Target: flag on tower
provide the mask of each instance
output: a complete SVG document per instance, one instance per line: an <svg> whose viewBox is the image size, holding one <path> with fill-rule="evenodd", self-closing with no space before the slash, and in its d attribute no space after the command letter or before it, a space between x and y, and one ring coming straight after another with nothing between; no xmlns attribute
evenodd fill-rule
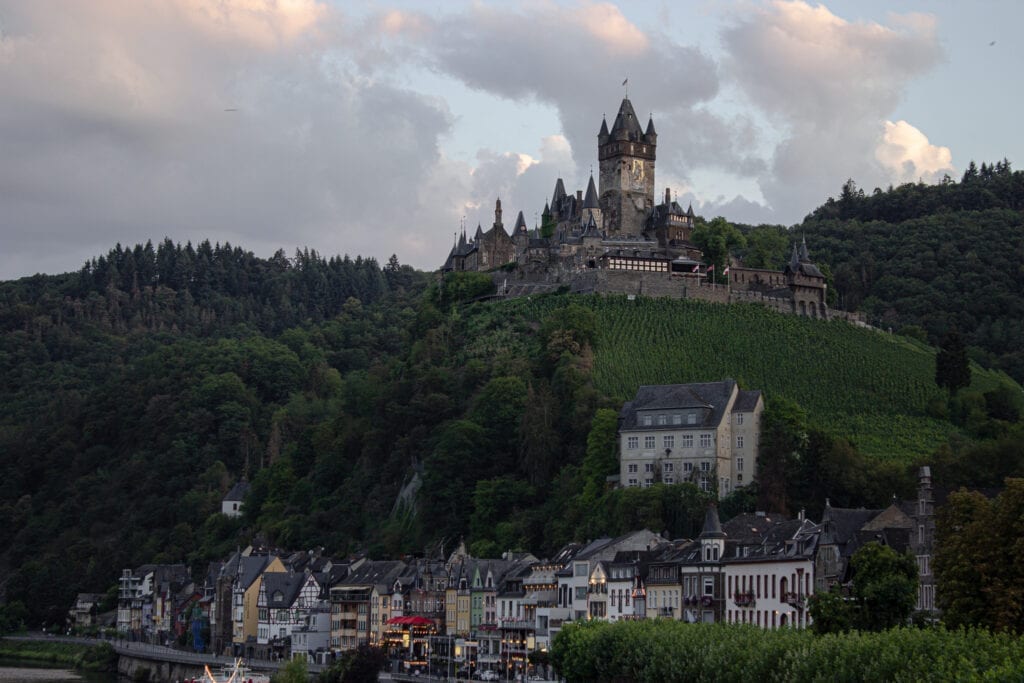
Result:
<svg viewBox="0 0 1024 683"><path fill-rule="evenodd" d="M623 82L622 84L623 86L627 85L628 81L628 76Z"/></svg>

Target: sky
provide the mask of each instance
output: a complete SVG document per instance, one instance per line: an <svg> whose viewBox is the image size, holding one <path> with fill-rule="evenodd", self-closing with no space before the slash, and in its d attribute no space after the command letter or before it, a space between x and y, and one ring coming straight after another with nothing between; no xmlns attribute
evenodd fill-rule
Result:
<svg viewBox="0 0 1024 683"><path fill-rule="evenodd" d="M461 227L491 226L495 199L501 197L508 231L520 210L533 227L559 176L570 190L584 188L597 162L596 137L603 115L612 120L627 93L641 119L652 114L659 135L655 183L703 215L747 223L796 223L851 178L863 189L960 176L970 160L1024 164L1024 136L1019 135L1024 47L1016 34L1024 23L1024 2L838 0L822 4L793 1L596 2L589 0L502 2L275 0L0 0L0 280L75 270L115 246L162 240L228 242L267 257L279 249L370 256L432 271L441 265Z"/></svg>

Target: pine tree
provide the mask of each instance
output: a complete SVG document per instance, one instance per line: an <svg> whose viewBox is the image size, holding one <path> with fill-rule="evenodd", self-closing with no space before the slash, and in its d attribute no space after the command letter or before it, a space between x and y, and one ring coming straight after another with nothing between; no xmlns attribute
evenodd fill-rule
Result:
<svg viewBox="0 0 1024 683"><path fill-rule="evenodd" d="M971 372L965 346L962 338L956 329L951 329L946 335L941 344L936 357L936 384L947 389L952 396L960 389L969 386L971 381Z"/></svg>

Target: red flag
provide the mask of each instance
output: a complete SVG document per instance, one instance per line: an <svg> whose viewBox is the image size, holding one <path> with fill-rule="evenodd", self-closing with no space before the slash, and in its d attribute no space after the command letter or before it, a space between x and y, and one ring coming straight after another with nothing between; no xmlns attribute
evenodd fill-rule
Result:
<svg viewBox="0 0 1024 683"><path fill-rule="evenodd" d="M706 272L712 272L714 269L714 264L711 264L706 270Z"/></svg>
<svg viewBox="0 0 1024 683"><path fill-rule="evenodd" d="M723 275L727 275L729 272L730 268L727 266L723 271Z"/></svg>
<svg viewBox="0 0 1024 683"><path fill-rule="evenodd" d="M699 272L699 264L698 264L693 267L692 272L696 273Z"/></svg>

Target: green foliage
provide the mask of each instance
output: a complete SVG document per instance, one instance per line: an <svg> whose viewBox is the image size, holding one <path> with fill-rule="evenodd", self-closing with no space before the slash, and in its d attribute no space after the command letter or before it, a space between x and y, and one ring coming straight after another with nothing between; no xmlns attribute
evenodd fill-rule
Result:
<svg viewBox="0 0 1024 683"><path fill-rule="evenodd" d="M495 293L495 285L490 275L483 273L468 271L466 272L447 272L432 291L433 300L439 307L444 308L462 302L466 302Z"/></svg>
<svg viewBox="0 0 1024 683"><path fill-rule="evenodd" d="M966 175L961 183L950 182L933 185L914 183L865 195L854 187L838 201L830 199L800 224L817 262L831 264L842 309L866 311L872 324L895 329L914 324L926 330L930 343L937 344L949 328L960 328L973 359L1004 371L1019 382L1024 380L1024 354L1018 340L1024 337L1024 273L1019 266L1024 260L1024 173L1011 171L1008 161L986 166L986 174Z"/></svg>
<svg viewBox="0 0 1024 683"><path fill-rule="evenodd" d="M644 620L613 623L585 622L566 625L554 639L551 659L558 673L568 681L592 681L596 683L627 680L636 682L715 681L882 681L1009 680L1024 676L1024 640L979 630L910 629L904 628L873 633L863 632L822 636L795 629L764 630L751 625L689 624L667 620Z"/></svg>
<svg viewBox="0 0 1024 683"><path fill-rule="evenodd" d="M387 655L383 649L367 645L361 645L355 650L346 652L333 664L322 672L317 679L317 683L371 683L377 681L379 673L383 670L387 662Z"/></svg>
<svg viewBox="0 0 1024 683"><path fill-rule="evenodd" d="M851 558L853 589L851 597L846 597L836 590L811 596L809 607L813 631L818 634L841 633L853 630L868 631L879 631L907 625L916 603L918 582L917 560L908 554L901 554L886 546L873 542L860 547Z"/></svg>
<svg viewBox="0 0 1024 683"><path fill-rule="evenodd" d="M729 263L729 256L731 252L741 249L746 245L746 239L737 228L722 217L717 217L709 222L696 225L690 240L699 247L703 253L705 260L714 266L716 273L721 273Z"/></svg>
<svg viewBox="0 0 1024 683"><path fill-rule="evenodd" d="M936 357L936 367L935 376L937 385L947 389L952 396L959 390L970 385L970 368L965 346L958 332L954 329L949 331L943 339Z"/></svg>
<svg viewBox="0 0 1024 683"><path fill-rule="evenodd" d="M305 657L299 657L290 660L274 674L271 678L272 683L308 683L309 679L308 669L308 665Z"/></svg>
<svg viewBox="0 0 1024 683"><path fill-rule="evenodd" d="M887 546L872 542L861 547L852 555L851 564L853 572L853 590L859 609L855 623L856 629L877 631L907 624L916 602L918 583L918 568L915 558L908 553L901 554Z"/></svg>
<svg viewBox="0 0 1024 683"><path fill-rule="evenodd" d="M947 503L938 510L936 549L934 563L938 589L937 602L943 613L944 621L952 626L971 625L1018 633L1024 632L1024 478L1006 479L1006 488L992 501L977 492L962 491L950 495Z"/></svg>

